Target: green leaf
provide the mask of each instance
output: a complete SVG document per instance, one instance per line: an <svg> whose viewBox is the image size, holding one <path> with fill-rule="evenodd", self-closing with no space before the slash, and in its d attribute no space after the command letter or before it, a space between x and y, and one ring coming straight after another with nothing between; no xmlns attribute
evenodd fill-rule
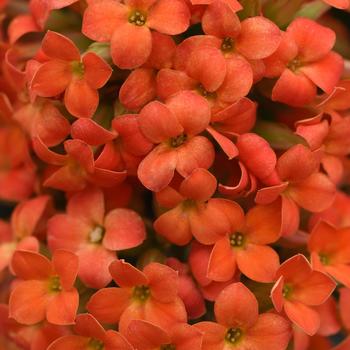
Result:
<svg viewBox="0 0 350 350"><path fill-rule="evenodd" d="M243 8L242 10L237 13L241 21L247 18L256 16L260 15L262 7L261 2L261 0L241 0L240 2Z"/></svg>
<svg viewBox="0 0 350 350"><path fill-rule="evenodd" d="M272 148L280 150L286 150L293 146L297 144L302 144L308 146L307 141L302 137L296 134L290 129L285 125L272 122L267 122L258 122L254 128L254 132L261 136L267 141L268 141Z"/></svg>

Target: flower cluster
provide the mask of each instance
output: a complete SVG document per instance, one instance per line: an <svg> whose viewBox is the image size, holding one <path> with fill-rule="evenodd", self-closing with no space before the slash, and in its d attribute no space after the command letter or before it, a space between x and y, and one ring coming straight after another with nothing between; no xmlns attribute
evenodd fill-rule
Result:
<svg viewBox="0 0 350 350"><path fill-rule="evenodd" d="M350 350L350 14L350 0L0 0L0 349L15 350Z"/></svg>

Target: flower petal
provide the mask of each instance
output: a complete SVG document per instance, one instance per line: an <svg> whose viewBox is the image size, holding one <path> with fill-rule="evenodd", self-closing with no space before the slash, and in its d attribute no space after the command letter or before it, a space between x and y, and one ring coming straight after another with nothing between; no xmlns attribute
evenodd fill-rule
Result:
<svg viewBox="0 0 350 350"><path fill-rule="evenodd" d="M35 252L27 251L22 251L18 250L14 252L12 259L12 268L16 276L21 279L30 280L43 280L48 279L52 272L52 267L51 263L47 258L40 254Z"/></svg>
<svg viewBox="0 0 350 350"><path fill-rule="evenodd" d="M212 280L220 282L224 282L229 280L233 277L236 272L236 258L233 249L230 244L228 237L224 237L216 242L212 250L210 257L208 266L207 277Z"/></svg>
<svg viewBox="0 0 350 350"><path fill-rule="evenodd" d="M301 107L308 104L312 102L316 96L316 87L312 81L304 75L302 73L296 74L289 69L285 69L282 74L277 81L272 91L272 100L284 103L290 105L294 107Z"/></svg>
<svg viewBox="0 0 350 350"><path fill-rule="evenodd" d="M132 265L128 263L123 260L115 260L109 267L110 272L114 280L117 284L123 288L131 288L138 285L148 285L149 282L147 276L142 272Z"/></svg>
<svg viewBox="0 0 350 350"><path fill-rule="evenodd" d="M245 329L250 327L255 324L258 318L258 303L253 293L244 285L240 283L234 283L226 287L219 295L215 303L214 308L215 315L218 323L223 325L229 328L233 327L237 327Z"/></svg>
<svg viewBox="0 0 350 350"><path fill-rule="evenodd" d="M287 33L292 36L298 47L299 51L298 56L302 62L314 62L324 57L332 48L335 42L336 36L333 30L319 24L315 21L305 18L299 17L290 24L287 29Z"/></svg>
<svg viewBox="0 0 350 350"><path fill-rule="evenodd" d="M205 201L209 199L215 192L217 186L217 182L215 177L208 171L202 168L198 168L193 171L190 176L183 180L183 182L181 183L179 191L182 196L186 198L201 201Z"/></svg>
<svg viewBox="0 0 350 350"><path fill-rule="evenodd" d="M79 261L78 256L69 251L58 249L53 253L52 262L55 271L59 276L62 287L66 290L70 290L73 286L78 273Z"/></svg>
<svg viewBox="0 0 350 350"><path fill-rule="evenodd" d="M73 289L69 291L62 291L52 297L49 301L47 306L46 315L48 322L59 325L69 325L74 324L79 303L79 294L76 289Z"/></svg>
<svg viewBox="0 0 350 350"><path fill-rule="evenodd" d="M137 172L138 177L142 184L147 188L152 191L157 192L165 188L171 181L174 175L175 169L177 165L178 157L176 151L170 148L166 145L159 145L153 150L143 159L139 165Z"/></svg>
<svg viewBox="0 0 350 350"><path fill-rule="evenodd" d="M181 134L184 130L182 126L179 122L174 113L165 105L157 101L152 101L143 108L140 113L138 118L138 122L142 133L152 142L157 143L163 142L170 138L175 137Z"/></svg>
<svg viewBox="0 0 350 350"><path fill-rule="evenodd" d="M147 20L147 25L151 28L159 32L170 35L174 35L179 34L187 30L190 24L190 12L187 6L183 1L177 0L158 0L149 10L149 14Z"/></svg>
<svg viewBox="0 0 350 350"><path fill-rule="evenodd" d="M133 69L140 66L146 62L151 53L152 45L152 37L149 28L145 26L137 26L126 22L120 25L117 30L114 31L111 41L111 55L114 63L121 69Z"/></svg>
<svg viewBox="0 0 350 350"><path fill-rule="evenodd" d="M130 294L128 290L121 288L104 288L97 291L90 299L87 304L87 310L95 317L101 322L111 324L119 322L120 317L124 311L130 303Z"/></svg>
<svg viewBox="0 0 350 350"><path fill-rule="evenodd" d="M192 237L192 233L190 227L188 213L179 205L174 208L164 213L156 219L153 225L155 230L159 235L163 236L170 242L177 245L182 246L187 244L191 241Z"/></svg>
<svg viewBox="0 0 350 350"><path fill-rule="evenodd" d="M29 281L25 281L20 283L11 293L9 301L9 317L14 318L18 322L25 325L32 325L44 320L45 318L47 304L48 300L47 296L48 290L46 281L36 281L33 280ZM32 306L35 305L35 308Z"/></svg>
<svg viewBox="0 0 350 350"><path fill-rule="evenodd" d="M95 112L97 108L99 100L99 96L97 91L90 86L85 79L73 79L68 86L65 93L64 98L64 102L67 109L73 116L80 118L90 118Z"/></svg>
<svg viewBox="0 0 350 350"><path fill-rule="evenodd" d="M96 54L92 52L87 52L82 58L82 62L84 65L84 78L90 86L91 88L95 89L99 89L105 85L109 79L112 73L112 68L108 65L106 61Z"/></svg>
<svg viewBox="0 0 350 350"><path fill-rule="evenodd" d="M105 226L106 232L103 241L103 245L110 250L121 250L133 248L140 245L145 240L146 236L145 226L140 216L132 210L128 209L119 208L113 210L108 213L105 219Z"/></svg>
<svg viewBox="0 0 350 350"><path fill-rule="evenodd" d="M249 59L262 59L268 57L276 51L281 41L281 36L280 29L272 22L266 18L259 16L248 18L241 22L241 30L235 44L236 50Z"/></svg>
<svg viewBox="0 0 350 350"><path fill-rule="evenodd" d="M319 173L313 174L305 180L294 186L288 189L288 194L297 204L303 208L312 212L320 212L330 207L334 201L335 195L336 190L334 184L330 181L328 177L323 174Z"/></svg>
<svg viewBox="0 0 350 350"><path fill-rule="evenodd" d="M246 334L245 345L248 349L250 345L252 348L261 349L278 350L285 349L288 344L292 334L292 330L289 322L284 318L278 315L271 313L266 313L259 315L258 319L254 326L249 329Z"/></svg>
<svg viewBox="0 0 350 350"><path fill-rule="evenodd" d="M149 282L149 286L151 290L151 294L153 298L160 302L165 303L171 302L177 298L178 290L178 272L169 267L169 266L154 262L153 262L144 267L144 273L147 277Z"/></svg>
<svg viewBox="0 0 350 350"><path fill-rule="evenodd" d="M248 243L245 248L237 251L237 264L242 273L251 279L255 281L266 283L273 282L277 271L279 267L279 257L275 250L269 246L257 245Z"/></svg>
<svg viewBox="0 0 350 350"><path fill-rule="evenodd" d="M51 60L42 64L36 72L31 83L31 88L34 92L40 96L45 97L52 97L61 94L68 86L72 78L72 73L69 66L67 62L59 60Z"/></svg>
<svg viewBox="0 0 350 350"><path fill-rule="evenodd" d="M124 22L127 22L127 8L122 4L116 1L112 0L105 0L101 1L95 2L90 3L84 13L82 28L82 33L91 39L97 41L101 42L105 42L111 40L114 31L119 30L119 26Z"/></svg>
<svg viewBox="0 0 350 350"><path fill-rule="evenodd" d="M191 91L181 91L167 100L166 104L168 107L174 114L183 128L186 135L189 136L195 135L205 130L209 123L211 114L209 105L207 101L196 93Z"/></svg>
<svg viewBox="0 0 350 350"><path fill-rule="evenodd" d="M78 49L74 43L68 38L59 33L49 30L45 35L42 41L42 50L45 55L51 58L55 59L59 59L65 61L80 61L80 53Z"/></svg>
<svg viewBox="0 0 350 350"><path fill-rule="evenodd" d="M320 320L319 315L316 311L302 303L297 302L293 302L285 301L284 309L289 319L299 327L307 334L311 336L315 334L319 328L320 324Z"/></svg>

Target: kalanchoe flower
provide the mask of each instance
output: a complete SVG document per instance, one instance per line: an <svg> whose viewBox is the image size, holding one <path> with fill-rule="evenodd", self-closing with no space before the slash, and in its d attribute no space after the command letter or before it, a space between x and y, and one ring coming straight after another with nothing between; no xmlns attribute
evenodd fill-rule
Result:
<svg viewBox="0 0 350 350"><path fill-rule="evenodd" d="M128 175L136 175L139 164L145 155L149 153L154 145L141 133L138 121L138 116L134 114L125 114L115 117L112 121L112 131L108 131L92 120L86 118L77 120L72 126L71 131L72 136L83 141L92 146L104 145L103 149L96 160L95 165L101 168L116 171L120 171L127 170Z"/></svg>
<svg viewBox="0 0 350 350"><path fill-rule="evenodd" d="M196 241L191 242L191 247L188 259L192 274L199 286L204 298L209 301L214 302L223 289L229 285L240 280L240 273L237 269L236 273L232 279L224 282L220 282L214 281L208 278L207 267L208 266L212 249L212 246L206 245L201 244Z"/></svg>
<svg viewBox="0 0 350 350"><path fill-rule="evenodd" d="M53 255L51 262L44 256L34 252L17 250L14 254L12 261L12 267L15 274L20 280L14 289L11 293L9 303L9 315L18 322L23 324L30 325L40 322L46 319L49 323L60 325L68 325L74 323L75 318L79 302L79 295L77 291L74 287L74 283L77 275L79 260L76 255L68 251L62 250L57 250Z"/></svg>
<svg viewBox="0 0 350 350"><path fill-rule="evenodd" d="M282 38L282 41L277 51L271 56L265 60L266 71L265 76L271 78L278 78L278 79L272 91L272 100L282 102L294 106L302 106L312 102L316 98L317 86L328 94L330 94L336 85L342 73L343 67L343 61L341 56L331 50L335 42L335 34L332 30L306 18L296 18L288 27Z"/></svg>
<svg viewBox="0 0 350 350"><path fill-rule="evenodd" d="M217 322L201 322L195 325L204 333L202 350L223 350L233 348L238 350L251 349L260 349L283 350L287 348L291 333L289 322L282 317L273 313L266 313L259 315L258 308L258 303L253 293L241 283L234 283L225 288L216 299L214 307L214 311Z"/></svg>
<svg viewBox="0 0 350 350"><path fill-rule="evenodd" d="M175 53L176 45L172 37L167 35L156 32L152 32L152 51L147 61L143 66L132 71L121 87L119 93L119 99L123 106L129 110L134 111L138 111L146 104L156 98L157 94L157 84L156 79L157 75L157 71L163 68L171 68L173 64L173 57Z"/></svg>
<svg viewBox="0 0 350 350"><path fill-rule="evenodd" d="M244 219L244 214L240 206L226 203L222 203L221 209L225 214L230 223L229 231L222 237L218 238L212 250L208 266L208 278L213 280L222 282L230 280L234 276L237 266L240 271L248 277L253 280L261 282L272 282L279 267L279 257L275 250L266 244L275 243L280 236L281 224L281 218L276 207L276 203L265 206L256 206L250 209Z"/></svg>
<svg viewBox="0 0 350 350"><path fill-rule="evenodd" d="M178 245L185 245L189 243L193 236L200 242L204 244L213 244L217 240L225 235L230 230L230 222L223 211L223 207L228 206L239 207L236 203L225 199L211 198L215 192L217 184L215 177L208 171L202 168L198 168L182 181L178 189L175 189L170 186L157 193L156 198L160 205L171 209L160 216L154 223L154 227L157 233L165 237L171 242ZM237 220L234 216L233 220Z"/></svg>
<svg viewBox="0 0 350 350"><path fill-rule="evenodd" d="M50 101L46 99L38 98L32 103L28 102L15 111L13 118L19 122L24 130L33 138L37 136L49 147L57 145L67 137L70 131L70 125L68 121L61 113L57 107Z"/></svg>
<svg viewBox="0 0 350 350"><path fill-rule="evenodd" d="M332 114L329 121L319 116L314 118L298 122L296 132L307 140L312 150L320 149L322 153L321 163L325 171L333 182L337 184L341 181L344 176L344 159L350 152L350 142L348 136L350 132L350 117L348 116L343 117L334 111L330 111L325 108L327 110ZM331 106L331 100L329 104ZM334 106L336 102L334 101Z"/></svg>
<svg viewBox="0 0 350 350"><path fill-rule="evenodd" d="M105 213L105 206L103 193L100 189L89 188L72 196L68 202L66 214L58 214L52 217L48 223L48 244L51 250L62 249L70 250L76 253L79 257L80 261L78 274L81 280L87 285L94 288L101 288L107 285L112 279L108 269L111 262L115 260L117 251L133 248L141 244L145 238L146 234L144 225L140 216L131 209L117 208Z"/></svg>
<svg viewBox="0 0 350 350"><path fill-rule="evenodd" d="M297 254L283 263L277 272L276 277L277 281L274 286L271 292L271 297L275 308L279 313L283 310L289 319L309 335L314 335L320 327L320 318L318 313L311 307L323 304L329 298L336 286L335 282L329 277L323 273L312 269L311 265L303 255Z"/></svg>
<svg viewBox="0 0 350 350"><path fill-rule="evenodd" d="M96 41L111 43L111 55L114 63L119 67L123 69L132 69L141 66L146 62L152 51L152 40L151 29L164 34L173 35L179 34L185 31L189 27L190 14L187 6L183 0L125 0L122 2L115 0L104 0L91 3L84 13L82 32L88 37Z"/></svg>
<svg viewBox="0 0 350 350"><path fill-rule="evenodd" d="M296 232L299 225L299 210L298 206L312 212L320 212L326 209L332 204L335 194L335 186L326 175L319 172L319 156L318 152L313 152L309 149L301 144L297 144L289 149L279 157L276 167L276 174L269 177L272 181L278 184L258 190L255 201L260 204L264 204L271 203L281 197L282 225L283 223L282 235L290 235Z"/></svg>
<svg viewBox="0 0 350 350"><path fill-rule="evenodd" d="M24 250L39 251L39 243L38 238L33 235L36 234L40 234L41 227L43 222L44 216L49 207L50 197L48 196L38 196L38 197L25 201L18 204L12 214L10 224L0 220L0 272L7 266L8 266L12 258L13 253L16 249Z"/></svg>
<svg viewBox="0 0 350 350"><path fill-rule="evenodd" d="M60 326L51 324L46 321L39 324L29 326L18 323L13 318L9 318L9 307L5 304L0 304L0 345L2 345L1 340L1 335L4 335L7 339L11 339L15 344L24 349L39 350L47 350L48 346L55 340L65 335L70 334L70 329L66 326ZM5 350L9 350L7 346Z"/></svg>
<svg viewBox="0 0 350 350"><path fill-rule="evenodd" d="M109 350L133 350L133 348L125 338L119 333L113 330L105 330L91 314L81 314L76 317L76 322L74 327L75 335L67 335L56 340L46 349L51 350L102 350L100 349Z"/></svg>
<svg viewBox="0 0 350 350"><path fill-rule="evenodd" d="M23 131L19 128L15 126L7 126L9 127L0 128L0 197L2 200L15 201L23 200L29 197L33 193L36 177L36 169L34 164L30 157L29 152L28 142Z"/></svg>
<svg viewBox="0 0 350 350"><path fill-rule="evenodd" d="M334 202L331 207L322 212L313 214L310 218L309 222L309 226L310 232L317 223L321 221L325 221L334 226L338 228L344 228L350 226L350 218L348 214L350 210L350 196L340 191L337 191Z"/></svg>
<svg viewBox="0 0 350 350"><path fill-rule="evenodd" d="M333 226L321 220L313 229L308 240L308 249L311 254L311 261L314 269L327 273L346 286L350 289L350 228L345 228L337 229Z"/></svg>
<svg viewBox="0 0 350 350"><path fill-rule="evenodd" d="M88 183L98 185L102 187L111 187L120 184L126 177L126 171L115 171L98 167L95 162L93 153L91 147L86 143L77 139L64 141L64 148L67 154L64 155L53 152L46 146L40 138L37 137L33 139L33 147L38 157L50 165L48 174L44 182L44 186L50 187L64 191L79 191L84 189Z"/></svg>
<svg viewBox="0 0 350 350"><path fill-rule="evenodd" d="M165 104L154 101L145 106L141 111L138 120L141 131L147 139L156 145L154 149L143 159L138 168L138 176L143 185L149 189L156 192L165 188L171 181L176 170L183 177L188 177L195 168L209 168L212 164L214 160L214 148L207 138L199 135L208 126L210 118L210 109L208 104L201 97L194 93L189 91L182 91L167 100Z"/></svg>
<svg viewBox="0 0 350 350"><path fill-rule="evenodd" d="M41 49L43 54L47 56L47 60L39 67L30 83L32 91L42 97L53 97L65 92L64 97L64 102L67 109L70 113L76 117L91 117L94 113L98 105L99 97L97 90L105 85L111 75L112 71L109 65L99 56L92 52L88 52L81 57L78 49L71 40L56 32L48 31L43 40Z"/></svg>
<svg viewBox="0 0 350 350"><path fill-rule="evenodd" d="M176 272L168 266L157 263L150 263L141 271L130 264L122 260L117 260L110 265L110 271L114 281L121 287L117 288L109 288L101 289L93 295L87 305L87 309L100 321L106 323L115 323L119 322L119 330L126 335L127 328L131 321L137 319L148 321L158 326L168 329L177 323L186 322L186 311L183 303L178 294L178 277Z"/></svg>
<svg viewBox="0 0 350 350"><path fill-rule="evenodd" d="M186 350L190 349L197 350L202 350L202 332L194 327L184 323L180 323L170 328L172 329L163 329L149 322L141 320L132 320L130 323L126 332L126 336L130 343L138 350Z"/></svg>

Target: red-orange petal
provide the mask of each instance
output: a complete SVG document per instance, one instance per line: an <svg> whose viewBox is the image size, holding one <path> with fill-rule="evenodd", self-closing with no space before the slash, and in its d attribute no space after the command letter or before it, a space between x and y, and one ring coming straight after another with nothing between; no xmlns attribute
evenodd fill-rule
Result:
<svg viewBox="0 0 350 350"><path fill-rule="evenodd" d="M152 47L152 38L150 29L146 26L137 26L125 21L125 23L119 25L113 33L111 41L111 55L114 63L121 69L134 69L144 64L147 60L151 53Z"/></svg>
<svg viewBox="0 0 350 350"><path fill-rule="evenodd" d="M131 296L129 291L125 289L121 288L105 288L97 291L89 300L87 304L87 310L97 319L101 322L110 324L117 323L125 309L130 305L130 298Z"/></svg>
<svg viewBox="0 0 350 350"><path fill-rule="evenodd" d="M49 30L46 34L42 41L42 50L45 55L51 58L55 59L59 59L65 61L80 61L80 53L78 49L74 43L68 38L59 33Z"/></svg>
<svg viewBox="0 0 350 350"><path fill-rule="evenodd" d="M246 329L255 324L258 318L258 302L254 295L246 286L239 282L240 283L234 283L228 286L221 292L216 300L214 308L215 315L218 322L219 323L229 328L233 327L233 328L237 327Z"/></svg>
<svg viewBox="0 0 350 350"><path fill-rule="evenodd" d="M75 319L79 304L79 292L75 289L68 291L62 291L57 294L52 296L49 300L47 305L46 316L49 323L60 325L69 325L74 324Z"/></svg>

